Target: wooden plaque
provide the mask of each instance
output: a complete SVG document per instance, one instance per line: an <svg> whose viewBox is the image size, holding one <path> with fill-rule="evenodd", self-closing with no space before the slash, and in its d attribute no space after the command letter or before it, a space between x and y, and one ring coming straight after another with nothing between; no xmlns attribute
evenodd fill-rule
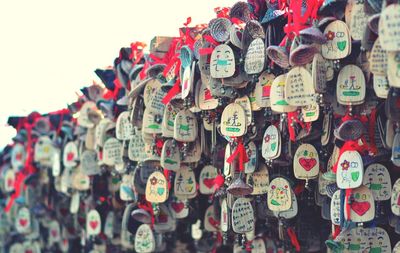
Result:
<svg viewBox="0 0 400 253"><path fill-rule="evenodd" d="M375 201L383 201L391 199L391 181L389 173L386 167L381 164L375 163L370 165L366 168L363 180L363 184L368 187L371 191L373 195Z"/></svg>
<svg viewBox="0 0 400 253"><path fill-rule="evenodd" d="M247 127L248 126L251 124L252 120L252 113L251 104L248 96L244 96L240 98L237 98L235 101L235 103L240 105L241 106L242 106L245 111Z"/></svg>
<svg viewBox="0 0 400 253"><path fill-rule="evenodd" d="M166 140L164 143L161 153L160 164L163 168L169 170L176 171L180 169L181 159L181 157L180 159L181 154L179 150L178 143L176 143L172 140Z"/></svg>
<svg viewBox="0 0 400 253"><path fill-rule="evenodd" d="M319 171L319 160L318 153L314 146L310 144L303 144L298 147L294 156L293 166L294 168L294 174L296 178L301 179L312 179L318 177Z"/></svg>
<svg viewBox="0 0 400 253"><path fill-rule="evenodd" d="M255 219L254 215L254 211L251 203L249 199L243 198L239 198L234 202L232 210L232 228L235 233L244 233L252 231L254 228Z"/></svg>
<svg viewBox="0 0 400 253"><path fill-rule="evenodd" d="M340 155L338 163L336 176L337 180L337 184L340 189L353 189L358 187L362 184L363 178L363 163L362 159L360 155L357 151L345 151Z"/></svg>
<svg viewBox="0 0 400 253"><path fill-rule="evenodd" d="M95 236L101 233L101 219L99 213L95 210L93 209L87 213L86 222L86 232L88 236Z"/></svg>
<svg viewBox="0 0 400 253"><path fill-rule="evenodd" d="M64 166L68 168L72 168L76 166L78 161L79 161L79 157L78 148L75 142L68 142L65 146L63 152L63 162Z"/></svg>
<svg viewBox="0 0 400 253"><path fill-rule="evenodd" d="M191 142L195 141L198 135L198 128L197 119L195 115L189 110L182 110L180 111L179 111L175 118L174 125L174 139L181 142Z"/></svg>
<svg viewBox="0 0 400 253"><path fill-rule="evenodd" d="M104 143L103 152L103 157L102 161L107 165L111 166L123 163L121 150L122 152L122 145L118 139L114 138L110 138Z"/></svg>
<svg viewBox="0 0 400 253"><path fill-rule="evenodd" d="M344 105L350 105L352 104L357 105L363 103L365 98L366 86L365 79L364 75L362 71L358 66L354 65L347 65L340 70L337 81L337 87L336 91L337 99L338 103Z"/></svg>
<svg viewBox="0 0 400 253"><path fill-rule="evenodd" d="M224 135L231 137L239 137L245 134L247 130L247 126L246 117L245 111L242 106L236 103L232 103L225 107L225 108L222 114L221 119L221 133Z"/></svg>
<svg viewBox="0 0 400 253"><path fill-rule="evenodd" d="M277 177L271 181L269 185L268 196L268 208L272 211L276 211L280 212L289 210L291 206L292 202L291 197L291 189L289 184L287 180L281 177Z"/></svg>
<svg viewBox="0 0 400 253"><path fill-rule="evenodd" d="M262 72L264 68L265 62L265 48L263 39L259 38L255 38L250 44L247 50L247 52L245 58L245 72L248 74L257 74Z"/></svg>
<svg viewBox="0 0 400 253"><path fill-rule="evenodd" d="M265 108L266 107L270 107L270 95L272 83L274 81L275 77L274 75L267 72L263 72L259 77L258 81L256 84L254 92L255 94L255 101L258 106L261 107Z"/></svg>
<svg viewBox="0 0 400 253"><path fill-rule="evenodd" d="M379 22L379 39L383 49L390 51L400 51L400 5L397 3L393 4L390 4L382 10Z"/></svg>
<svg viewBox="0 0 400 253"><path fill-rule="evenodd" d="M327 59L331 60L335 60L342 59L348 56L351 52L351 40L348 27L342 20L337 20L330 23L324 30L324 34L327 39L326 43L322 45L322 56Z"/></svg>
<svg viewBox="0 0 400 253"><path fill-rule="evenodd" d="M272 83L270 93L270 97L271 109L276 112L281 113L291 112L296 110L296 107L289 105L285 98L285 93L286 75L280 75L276 77Z"/></svg>
<svg viewBox="0 0 400 253"><path fill-rule="evenodd" d="M214 78L227 78L233 76L235 72L235 59L233 51L229 46L225 44L221 44L214 48L214 49L211 55L210 64L210 69L211 77Z"/></svg>
<svg viewBox="0 0 400 253"><path fill-rule="evenodd" d="M128 140L132 137L133 133L133 126L130 120L128 111L124 111L126 112L122 112L118 117L116 124L116 138L120 140Z"/></svg>
<svg viewBox="0 0 400 253"><path fill-rule="evenodd" d="M213 194L215 190L214 187L214 181L218 173L217 169L214 166L208 165L201 170L200 174L199 185L200 185L199 190L201 194L207 194L205 195Z"/></svg>
<svg viewBox="0 0 400 253"><path fill-rule="evenodd" d="M289 105L294 106L302 106L311 105L315 100L314 96L315 92L313 85L313 80L309 71L303 67L294 67L288 72L286 80L285 89L285 99Z"/></svg>
<svg viewBox="0 0 400 253"><path fill-rule="evenodd" d="M375 216L375 205L373 196L371 192L367 187L362 185L361 187L355 188L352 192L351 199L352 197L351 209L350 214L350 218L352 222L367 222L373 220ZM345 211L345 217L347 220L347 216Z"/></svg>
<svg viewBox="0 0 400 253"><path fill-rule="evenodd" d="M137 230L135 236L135 244L134 242L135 251L139 253L149 253L154 252L156 244L153 232L151 228L148 224L141 224Z"/></svg>
<svg viewBox="0 0 400 253"><path fill-rule="evenodd" d="M147 181L146 187L146 191L145 196L147 201L154 203L161 203L165 202L168 198L168 184L167 180L164 175L164 174L158 171L154 171L149 177Z"/></svg>

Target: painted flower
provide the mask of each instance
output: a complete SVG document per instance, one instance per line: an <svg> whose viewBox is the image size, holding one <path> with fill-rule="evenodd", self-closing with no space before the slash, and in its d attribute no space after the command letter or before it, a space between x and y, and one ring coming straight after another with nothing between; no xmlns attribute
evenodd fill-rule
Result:
<svg viewBox="0 0 400 253"><path fill-rule="evenodd" d="M158 178L154 177L153 178L152 177L150 181L151 185L156 185L157 183L157 179Z"/></svg>
<svg viewBox="0 0 400 253"><path fill-rule="evenodd" d="M264 137L265 142L269 142L271 138L270 139L270 135L266 135L265 139Z"/></svg>
<svg viewBox="0 0 400 253"><path fill-rule="evenodd" d="M335 36L335 33L331 31L329 31L326 35L327 40L333 40Z"/></svg>
<svg viewBox="0 0 400 253"><path fill-rule="evenodd" d="M345 159L343 163L341 163L341 165L343 170L348 170L349 166L350 163L346 160Z"/></svg>

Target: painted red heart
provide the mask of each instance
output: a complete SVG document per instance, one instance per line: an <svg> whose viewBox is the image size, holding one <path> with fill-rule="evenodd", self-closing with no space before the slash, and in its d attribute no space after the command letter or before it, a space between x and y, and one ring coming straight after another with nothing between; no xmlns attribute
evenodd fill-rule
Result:
<svg viewBox="0 0 400 253"><path fill-rule="evenodd" d="M57 231L56 230L52 230L51 233L52 236L55 237L57 236Z"/></svg>
<svg viewBox="0 0 400 253"><path fill-rule="evenodd" d="M20 219L19 222L20 225L24 227L27 225L28 220L26 219Z"/></svg>
<svg viewBox="0 0 400 253"><path fill-rule="evenodd" d="M208 220L211 225L215 228L218 228L219 226L219 221L215 220L213 217L209 217Z"/></svg>
<svg viewBox="0 0 400 253"><path fill-rule="evenodd" d="M67 155L67 161L72 161L74 158L74 153L73 152L69 152Z"/></svg>
<svg viewBox="0 0 400 253"><path fill-rule="evenodd" d="M89 223L91 228L94 229L96 229L98 225L98 222L96 221L90 221Z"/></svg>
<svg viewBox="0 0 400 253"><path fill-rule="evenodd" d="M299 160L300 165L305 169L303 170L309 171L315 166L317 162L315 158L305 158L303 157L299 159Z"/></svg>
<svg viewBox="0 0 400 253"><path fill-rule="evenodd" d="M370 208L370 203L366 201L362 202L356 202L356 201L351 204L351 206L352 210L360 216L363 216Z"/></svg>
<svg viewBox="0 0 400 253"><path fill-rule="evenodd" d="M20 153L16 154L16 157L15 157L17 161L21 161L22 159L22 153Z"/></svg>
<svg viewBox="0 0 400 253"><path fill-rule="evenodd" d="M209 178L205 178L204 180L203 178L203 182L206 187L210 189L214 186L214 179Z"/></svg>
<svg viewBox="0 0 400 253"><path fill-rule="evenodd" d="M209 89L207 89L205 90L204 99L207 100L213 99L213 98Z"/></svg>
<svg viewBox="0 0 400 253"><path fill-rule="evenodd" d="M33 251L29 249L24 251L26 252L24 253L33 253Z"/></svg>
<svg viewBox="0 0 400 253"><path fill-rule="evenodd" d="M171 206L174 210L177 214L178 213L182 211L184 207L184 203L180 202L179 203L175 202L174 201L171 205Z"/></svg>

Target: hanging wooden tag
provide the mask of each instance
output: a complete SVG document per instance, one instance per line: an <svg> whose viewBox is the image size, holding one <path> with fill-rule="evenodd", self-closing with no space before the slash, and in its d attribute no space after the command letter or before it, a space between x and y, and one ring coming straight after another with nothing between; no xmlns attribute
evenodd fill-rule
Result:
<svg viewBox="0 0 400 253"><path fill-rule="evenodd" d="M214 109L218 107L218 99L214 98L211 93L209 86L205 82L201 82L197 84L198 86L198 105L201 110L210 110Z"/></svg>
<svg viewBox="0 0 400 253"><path fill-rule="evenodd" d="M252 195L261 195L266 194L268 193L269 185L269 173L267 168L265 164L261 164L259 170L253 173L249 174L247 174L247 184L249 184L253 186L253 190Z"/></svg>
<svg viewBox="0 0 400 253"><path fill-rule="evenodd" d="M95 130L95 147L103 147L104 143L106 139L106 132L110 127L114 125L114 124L111 120L107 118L104 118L96 125Z"/></svg>
<svg viewBox="0 0 400 253"><path fill-rule="evenodd" d="M263 158L267 160L269 159L273 159L277 158L280 154L281 144L280 145L281 139L280 133L277 127L273 125L270 125L266 130L263 137L262 148L262 154Z"/></svg>
<svg viewBox="0 0 400 253"><path fill-rule="evenodd" d="M233 51L229 46L225 44L221 44L214 48L214 49L211 55L210 64L210 73L212 78L227 78L233 76L235 72L235 59Z"/></svg>
<svg viewBox="0 0 400 253"><path fill-rule="evenodd" d="M101 219L99 213L94 208L87 213L86 222L86 231L88 236L95 236L101 233Z"/></svg>
<svg viewBox="0 0 400 253"><path fill-rule="evenodd" d="M225 177L227 177L231 175L231 171L232 172L236 171L236 163L228 163L227 160L231 155L233 151L231 148L231 146L228 142L225 148L224 162L224 166L223 173Z"/></svg>
<svg viewBox="0 0 400 253"><path fill-rule="evenodd" d="M152 114L161 116L162 117L164 112L165 106L166 105L162 102L163 98L167 95L167 92L161 87L160 87L156 89L150 98L149 103L146 107L145 111L146 110L149 110Z"/></svg>
<svg viewBox="0 0 400 253"><path fill-rule="evenodd" d="M254 94L255 92L255 101L258 106L261 107L265 108L266 107L270 107L270 95L272 83L276 77L272 74L267 72L263 72L259 77L255 87Z"/></svg>
<svg viewBox="0 0 400 253"><path fill-rule="evenodd" d="M393 185L391 196L391 210L394 215L399 216L400 216L400 179L397 179Z"/></svg>
<svg viewBox="0 0 400 253"><path fill-rule="evenodd" d="M351 6L351 11L349 23L347 19L346 18L346 22L348 25L350 32L352 38L359 41L363 39L364 34L368 21L369 15L366 14L364 10L365 6L363 1L351 1L353 2L347 4Z"/></svg>
<svg viewBox="0 0 400 253"><path fill-rule="evenodd" d="M143 117L142 132L146 134L158 134L162 133L162 129L161 124L162 124L162 120L161 116L156 116L156 114L152 113L147 107L144 111Z"/></svg>
<svg viewBox="0 0 400 253"><path fill-rule="evenodd" d="M393 51L391 52L387 52L387 74L390 86L398 88L400 88L400 52L398 51Z"/></svg>
<svg viewBox="0 0 400 253"><path fill-rule="evenodd" d="M126 201L133 201L136 199L135 194L134 194L132 185L133 181L133 174L124 174L123 176L122 174L122 179L120 184L119 195L121 200Z"/></svg>
<svg viewBox="0 0 400 253"><path fill-rule="evenodd" d="M118 117L116 124L116 138L120 140L128 140L132 137L133 133L133 126L130 120L128 111L124 111L126 112L122 112Z"/></svg>
<svg viewBox="0 0 400 253"><path fill-rule="evenodd" d="M214 206L212 205L206 209L206 210L204 218L204 229L209 232L217 232L219 229L220 223L215 214Z"/></svg>
<svg viewBox="0 0 400 253"><path fill-rule="evenodd" d="M22 244L20 243L14 243L10 246L9 251L9 253L19 253L24 252L24 248Z"/></svg>
<svg viewBox="0 0 400 253"><path fill-rule="evenodd" d="M261 73L264 68L265 62L265 48L263 39L259 38L255 38L250 44L247 50L247 52L245 58L245 64L244 68L246 73L250 75L251 74L256 74Z"/></svg>
<svg viewBox="0 0 400 253"><path fill-rule="evenodd" d="M5 192L9 193L15 190L14 186L15 180L15 174L14 170L10 169L9 169L5 172L4 179L4 188Z"/></svg>
<svg viewBox="0 0 400 253"><path fill-rule="evenodd" d="M329 142L331 134L332 124L332 119L331 114L324 114L322 130L321 140L321 144L324 146L326 146Z"/></svg>
<svg viewBox="0 0 400 253"><path fill-rule="evenodd" d="M130 140L128 147L128 156L131 161L136 161L138 162L143 161L146 159L146 155L144 151L145 147L145 144L143 140L141 131L135 131L135 133Z"/></svg>
<svg viewBox="0 0 400 253"><path fill-rule="evenodd" d="M340 189L351 189L359 187L362 183L363 179L363 163L362 159L360 155L357 151L344 151L339 158L336 175L337 179L337 184Z"/></svg>
<svg viewBox="0 0 400 253"><path fill-rule="evenodd" d="M340 211L341 208L340 203L340 190L337 190L332 196L331 200L330 211L331 220L332 224L336 225L340 225L340 216L341 218Z"/></svg>
<svg viewBox="0 0 400 253"><path fill-rule="evenodd" d="M189 144L189 148L190 147L186 155L185 157L184 155L182 162L185 163L195 163L200 161L202 153L201 152L201 147L200 140L198 139L196 139L196 141Z"/></svg>
<svg viewBox="0 0 400 253"><path fill-rule="evenodd" d="M254 142L252 141L245 146L246 150L246 153L249 161L244 164L244 171L246 174L249 173L253 173L257 167L258 155L257 148Z"/></svg>
<svg viewBox="0 0 400 253"><path fill-rule="evenodd" d="M165 202L168 198L169 191L168 190L168 183L165 177L165 175L158 171L154 171L149 177L147 181L146 188L146 192L145 196L147 201L154 203L161 203Z"/></svg>
<svg viewBox="0 0 400 253"><path fill-rule="evenodd" d="M374 252L387 253L391 253L391 246L390 239L388 234L383 228L379 227L372 227L370 228L363 228L362 231L362 237L364 242L361 249L364 251Z"/></svg>
<svg viewBox="0 0 400 253"><path fill-rule="evenodd" d="M176 107L172 106L169 102L169 104L167 104L165 109L164 112L162 123L162 135L165 137L173 137L174 135L174 124L176 116L180 110Z"/></svg>
<svg viewBox="0 0 400 253"><path fill-rule="evenodd" d="M256 239L252 241L252 248L251 253L267 253L267 251L265 243L263 239L264 238L256 238Z"/></svg>
<svg viewBox="0 0 400 253"><path fill-rule="evenodd" d="M11 157L11 161L12 167L18 170L24 166L25 164L26 155L25 148L22 144L18 143L16 143L12 149Z"/></svg>
<svg viewBox="0 0 400 253"><path fill-rule="evenodd" d="M114 138L109 138L104 144L102 161L107 165L112 166L114 165L123 163L121 149L122 151L122 145L118 139Z"/></svg>
<svg viewBox="0 0 400 253"><path fill-rule="evenodd" d="M95 102L91 101L88 101L84 103L81 108L79 114L77 121L79 126L81 126L85 128L91 128L95 127L95 125L91 118L90 114L93 112L96 112L96 114L100 115L100 111L99 113Z"/></svg>
<svg viewBox="0 0 400 253"><path fill-rule="evenodd" d="M61 236L60 225L56 220L52 220L48 225L49 233L49 238L48 236L49 244L51 245L55 243L57 243L61 240Z"/></svg>
<svg viewBox="0 0 400 253"><path fill-rule="evenodd" d="M53 143L49 137L47 136L41 136L35 144L34 151L34 158L35 162L39 162L44 165L49 165L51 161L53 154L54 150Z"/></svg>
<svg viewBox="0 0 400 253"><path fill-rule="evenodd" d="M160 165L165 169L173 171L176 171L180 169L180 165L181 161L180 156L181 155L179 151L178 143L176 143L172 140L166 140L164 143L161 153Z"/></svg>
<svg viewBox="0 0 400 253"><path fill-rule="evenodd" d="M78 212L80 203L80 195L78 191L77 191L73 193L71 198L70 205L70 211L72 214L76 214Z"/></svg>
<svg viewBox="0 0 400 253"><path fill-rule="evenodd" d="M320 112L318 103L313 102L315 103L309 104L311 105L304 106L301 108L302 116L304 122L312 122L316 121L319 117L319 112Z"/></svg>
<svg viewBox="0 0 400 253"><path fill-rule="evenodd" d="M380 40L376 39L370 55L369 61L370 65L369 66L370 72L374 74L375 75L381 75L385 76L388 70L388 66L387 59L388 61L387 52L383 50L380 44Z"/></svg>
<svg viewBox="0 0 400 253"><path fill-rule="evenodd" d="M239 137L243 135L247 132L247 128L246 115L245 111L242 106L236 103L232 103L225 107L225 108L222 114L221 119L221 131L222 135L225 135L231 137Z"/></svg>
<svg viewBox="0 0 400 253"><path fill-rule="evenodd" d="M78 147L77 146L75 143L76 142L68 142L65 146L63 152L63 162L64 166L68 168L72 168L76 166L79 159Z"/></svg>
<svg viewBox="0 0 400 253"><path fill-rule="evenodd" d="M182 219L186 218L189 214L189 210L187 201L182 199L176 198L178 197L173 196L169 201L169 207L173 215L176 219Z"/></svg>
<svg viewBox="0 0 400 253"><path fill-rule="evenodd" d="M199 190L201 194L210 195L208 194L213 194L215 190L214 187L214 183L215 179L218 174L218 173L217 169L214 166L208 165L202 169L200 173L199 186Z"/></svg>
<svg viewBox="0 0 400 253"><path fill-rule="evenodd" d="M180 111L179 111L175 118L174 125L174 139L181 142L192 142L196 140L198 133L198 128L197 119L195 115L189 110L182 110Z"/></svg>
<svg viewBox="0 0 400 253"><path fill-rule="evenodd" d="M285 92L286 76L288 75L280 75L276 77L272 83L270 93L270 97L271 109L276 112L281 113L291 112L296 110L297 108L294 106L289 105L285 98Z"/></svg>
<svg viewBox="0 0 400 253"><path fill-rule="evenodd" d="M23 234L27 234L31 232L31 215L29 209L25 207L22 207L18 210L17 215L15 221L15 227L17 232Z"/></svg>
<svg viewBox="0 0 400 253"><path fill-rule="evenodd" d="M114 230L115 216L113 211L111 211L107 214L106 219L104 225L104 234L106 235L108 239L113 239L114 235Z"/></svg>
<svg viewBox="0 0 400 253"><path fill-rule="evenodd" d="M253 208L249 199L243 198L239 198L234 202L232 210L232 228L235 233L245 233L253 230L254 228L254 212Z"/></svg>
<svg viewBox="0 0 400 253"><path fill-rule="evenodd" d="M324 35L327 39L326 43L322 45L322 56L327 59L331 60L335 60L342 59L348 56L351 52L351 44L349 32L347 25L343 21L337 20L332 22L326 27L324 31Z"/></svg>
<svg viewBox="0 0 400 253"><path fill-rule="evenodd" d="M275 211L274 213L275 217L279 218L290 219L294 218L297 215L298 211L298 205L296 196L291 188L291 195L292 203L290 208L286 211L278 212L280 211Z"/></svg>
<svg viewBox="0 0 400 253"><path fill-rule="evenodd" d="M390 51L400 51L400 6L397 2L389 5L383 9L381 13L381 17L379 21L379 39L383 49Z"/></svg>
<svg viewBox="0 0 400 253"><path fill-rule="evenodd" d="M386 167L381 164L375 163L368 166L365 172L363 180L363 184L368 187L371 191L373 195L375 201L383 201L387 200L391 198L391 181L389 173Z"/></svg>
<svg viewBox="0 0 400 253"><path fill-rule="evenodd" d="M327 88L327 66L326 61L322 56L322 55L318 53L314 55L312 63L312 73L311 71L312 77L313 85L316 92L321 93L325 93Z"/></svg>
<svg viewBox="0 0 400 253"><path fill-rule="evenodd" d="M235 101L235 103L240 105L241 106L242 106L245 111L247 127L248 126L251 124L252 120L252 115L251 104L248 96L244 96L240 98L237 98Z"/></svg>
<svg viewBox="0 0 400 253"><path fill-rule="evenodd" d="M143 100L144 104L146 107L149 106L152 96L154 96L155 92L162 86L160 82L156 79L150 79L145 85L145 87L143 91Z"/></svg>
<svg viewBox="0 0 400 253"><path fill-rule="evenodd" d="M294 67L288 72L285 85L285 99L289 105L294 106L305 106L314 103L315 99L314 100L315 91L313 85L311 74L308 70L303 67Z"/></svg>
<svg viewBox="0 0 400 253"><path fill-rule="evenodd" d="M194 240L200 240L202 237L202 233L203 235L201 228L200 230L201 224L201 220L198 219L196 222L191 225L191 235Z"/></svg>
<svg viewBox="0 0 400 253"><path fill-rule="evenodd" d="M85 191L90 189L90 178L86 175L82 173L81 169L79 169L75 171L72 176L72 188L77 190L80 191Z"/></svg>
<svg viewBox="0 0 400 253"><path fill-rule="evenodd" d="M85 150L81 155L80 163L82 172L86 175L89 176L91 176L96 175L101 173L100 169L98 165L97 155L95 151L89 150Z"/></svg>
<svg viewBox="0 0 400 253"><path fill-rule="evenodd" d="M183 73L181 76L182 83L181 84L181 95L182 99L186 98L189 95L191 87L192 87L192 71L190 65L186 67L181 69L181 73Z"/></svg>
<svg viewBox="0 0 400 253"><path fill-rule="evenodd" d="M155 240L153 232L148 224L141 224L137 230L135 236L135 241L134 248L135 246L135 251L139 253L149 253L154 252L155 248Z"/></svg>
<svg viewBox="0 0 400 253"><path fill-rule="evenodd" d="M386 99L388 97L389 87L389 81L387 77L385 76L378 75L374 75L373 78L373 86L375 93L377 97Z"/></svg>
<svg viewBox="0 0 400 253"><path fill-rule="evenodd" d="M294 174L297 179L312 179L317 177L319 172L319 158L318 153L314 146L310 144L303 144L298 147L294 156L293 166L294 168Z"/></svg>
<svg viewBox="0 0 400 253"><path fill-rule="evenodd" d="M350 198L352 199L350 215L350 218L352 222L367 222L373 220L375 216L375 206L373 196L371 192L367 187L362 185L362 186L358 187L353 190ZM345 218L348 219L347 214L347 212L345 212Z"/></svg>
<svg viewBox="0 0 400 253"><path fill-rule="evenodd" d="M277 177L271 181L269 185L268 196L268 208L272 211L276 211L280 212L289 210L291 206L292 203L290 190L290 186L287 180L281 177Z"/></svg>
<svg viewBox="0 0 400 253"><path fill-rule="evenodd" d="M356 105L360 104L364 102L366 89L365 79L364 75L362 71L358 66L354 65L347 65L341 69L338 76L337 85L337 100L339 104L345 105L349 105L353 104Z"/></svg>
<svg viewBox="0 0 400 253"><path fill-rule="evenodd" d="M230 224L229 214L227 201L225 197L221 202L221 208L220 215L221 213L220 222L221 222L220 227L222 232L226 232L229 230Z"/></svg>
<svg viewBox="0 0 400 253"><path fill-rule="evenodd" d="M394 137L392 149L392 153L391 160L395 166L400 166L400 133L398 132L397 131Z"/></svg>

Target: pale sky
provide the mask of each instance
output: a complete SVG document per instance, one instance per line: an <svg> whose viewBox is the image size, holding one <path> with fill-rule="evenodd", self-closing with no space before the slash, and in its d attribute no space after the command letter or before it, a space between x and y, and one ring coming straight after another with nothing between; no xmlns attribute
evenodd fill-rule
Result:
<svg viewBox="0 0 400 253"><path fill-rule="evenodd" d="M35 110L43 113L65 108L66 104L76 100L75 92L97 80L93 70L111 65L121 47L128 47L132 41L142 41L148 44L154 35L177 36L179 27L185 22L187 17L192 16L192 24L206 23L216 15L212 10L216 7L229 7L239 0L146 0L142 1L134 0L71 0L0 0L0 83L1 87L0 98L0 149L9 142L15 133L11 127L6 127L7 118L11 115L26 115Z"/></svg>

